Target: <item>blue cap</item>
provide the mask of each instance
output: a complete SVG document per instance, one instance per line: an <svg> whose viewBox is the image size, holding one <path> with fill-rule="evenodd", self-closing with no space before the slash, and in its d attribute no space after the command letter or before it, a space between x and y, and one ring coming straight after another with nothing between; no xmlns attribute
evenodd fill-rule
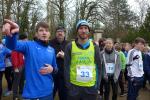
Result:
<svg viewBox="0 0 150 100"><path fill-rule="evenodd" d="M90 31L89 23L85 20L79 20L76 26L76 30L78 30L80 26L87 26L89 29Z"/></svg>

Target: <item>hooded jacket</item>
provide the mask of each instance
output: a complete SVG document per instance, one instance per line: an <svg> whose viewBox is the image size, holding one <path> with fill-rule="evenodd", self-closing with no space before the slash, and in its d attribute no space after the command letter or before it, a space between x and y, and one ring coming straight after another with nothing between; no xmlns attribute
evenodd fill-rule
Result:
<svg viewBox="0 0 150 100"><path fill-rule="evenodd" d="M115 63L115 70L113 76L114 81L116 82L117 81L120 74L121 68L121 63L119 55L119 53L113 49L114 50L110 53L107 53L105 50L105 49L99 54L101 55L102 67L104 76L108 76L106 72L106 68L104 59L103 54L105 56L106 62L109 62L110 60L111 59L113 63ZM115 62L115 56L117 57Z"/></svg>

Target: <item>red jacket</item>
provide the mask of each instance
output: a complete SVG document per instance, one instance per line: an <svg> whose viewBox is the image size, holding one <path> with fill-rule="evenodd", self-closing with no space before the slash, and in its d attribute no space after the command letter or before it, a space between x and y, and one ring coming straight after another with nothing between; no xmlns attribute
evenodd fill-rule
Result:
<svg viewBox="0 0 150 100"><path fill-rule="evenodd" d="M12 51L11 55L12 63L14 70L16 68L20 68L24 66L24 61L23 54L16 51Z"/></svg>

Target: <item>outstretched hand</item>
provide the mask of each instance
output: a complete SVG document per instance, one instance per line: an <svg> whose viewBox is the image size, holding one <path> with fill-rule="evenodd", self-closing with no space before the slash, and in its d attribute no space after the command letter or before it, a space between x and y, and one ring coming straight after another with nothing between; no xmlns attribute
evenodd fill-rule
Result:
<svg viewBox="0 0 150 100"><path fill-rule="evenodd" d="M4 23L5 23L3 26L2 30L3 34L10 36L12 36L12 34L19 32L19 26L14 22L10 20L6 19L4 19Z"/></svg>

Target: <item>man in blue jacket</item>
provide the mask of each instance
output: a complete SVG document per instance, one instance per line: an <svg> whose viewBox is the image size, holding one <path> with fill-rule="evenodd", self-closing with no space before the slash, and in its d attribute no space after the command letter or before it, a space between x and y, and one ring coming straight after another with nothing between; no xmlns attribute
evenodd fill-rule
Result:
<svg viewBox="0 0 150 100"><path fill-rule="evenodd" d="M36 27L36 32L37 40L33 41L17 41L17 36L19 31L19 27L17 24L12 21L8 20L5 19L5 23L3 26L3 33L6 34L6 46L10 49L14 49L19 52L23 53L25 58L25 76L26 80L23 92L23 96L24 100L53 100L53 82L52 73L56 73L57 69L55 53L54 49L47 44L49 44L48 41L50 36L49 27L45 22L39 22Z"/></svg>

